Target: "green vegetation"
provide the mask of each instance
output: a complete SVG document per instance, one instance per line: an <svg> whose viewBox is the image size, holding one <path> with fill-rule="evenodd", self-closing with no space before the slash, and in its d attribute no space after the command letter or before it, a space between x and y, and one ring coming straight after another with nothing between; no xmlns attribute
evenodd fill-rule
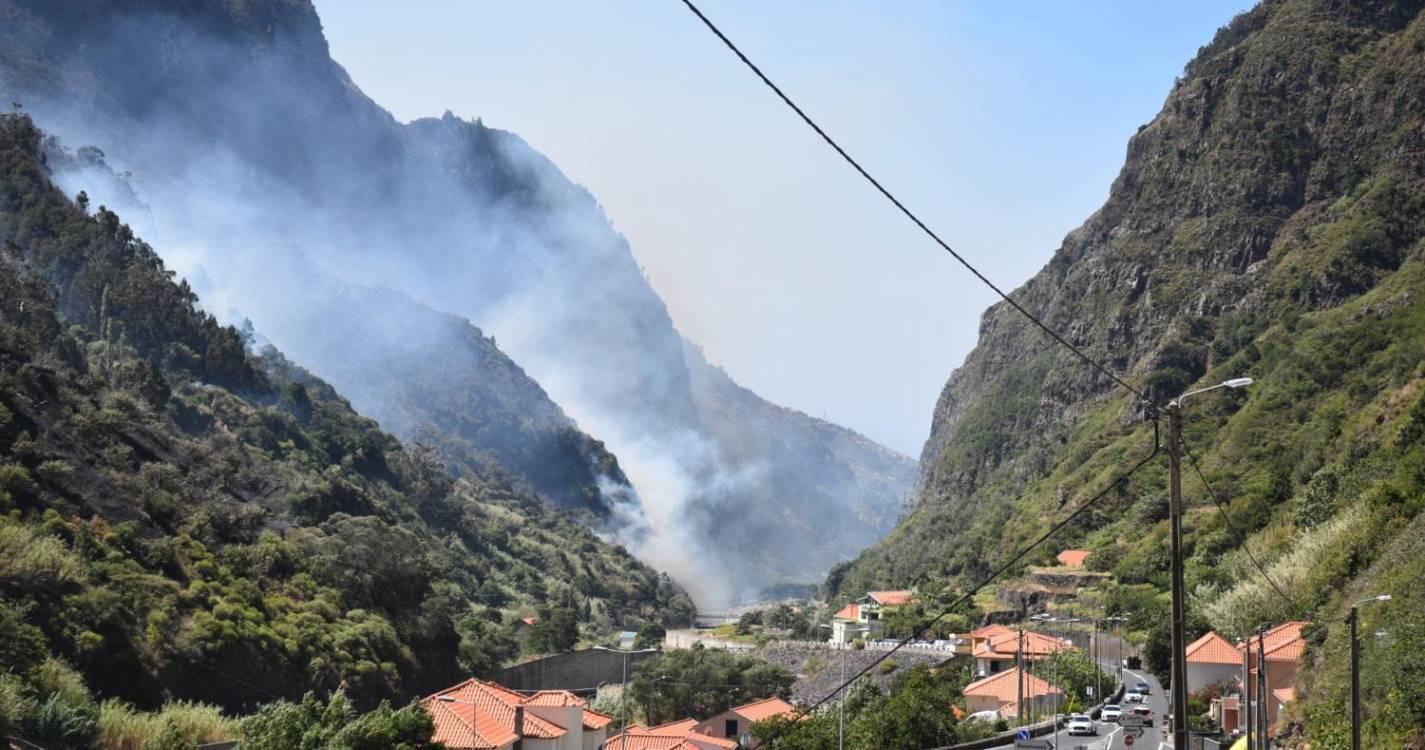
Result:
<svg viewBox="0 0 1425 750"><path fill-rule="evenodd" d="M236 713L279 698L342 694L343 705L375 710L371 723L406 725L409 713L377 708L457 681L465 670L491 671L520 653L507 623L526 611L546 612L557 636L535 645L556 650L627 627L688 622L693 605L673 583L493 472L452 478L427 448L405 447L353 412L338 393L273 350L251 353L243 336L196 309L196 298L114 214L100 207L90 216L50 185L45 162L67 158L22 115L0 118L0 518L0 629L0 721L57 747L86 746L99 736L112 736L114 745L176 741L225 728L217 709L169 701L203 701ZM401 747L403 732L372 725L363 736L341 734L304 747ZM306 701L285 711L310 716ZM130 706L151 710L162 712L136 718Z"/></svg>
<svg viewBox="0 0 1425 750"><path fill-rule="evenodd" d="M372 711L357 716L344 695L338 691L325 702L308 693L300 702L279 701L268 705L242 722L242 747L247 750L438 750L443 746L430 741L433 731L432 719L418 703L398 710L383 702Z"/></svg>
<svg viewBox="0 0 1425 750"><path fill-rule="evenodd" d="M651 725L686 718L706 719L736 705L773 696L787 698L795 676L783 668L747 655L737 654L721 649L707 649L697 645L689 649L674 649L641 663L628 686L630 703L638 705Z"/></svg>
<svg viewBox="0 0 1425 750"><path fill-rule="evenodd" d="M898 676L886 694L869 685L852 690L846 701L846 743L848 747L873 747L891 750L920 750L931 747L940 747L990 734L982 727L957 723L950 709L951 705L961 702L962 677L955 675L953 670L933 670L923 665L917 665ZM761 739L777 736L776 746L804 750L835 750L838 740L838 711L833 703L831 708L814 713L801 722L778 718L754 724L752 734Z"/></svg>
<svg viewBox="0 0 1425 750"><path fill-rule="evenodd" d="M1229 529L1190 465L1185 472L1190 636L1215 627L1231 638L1290 618L1313 620L1323 646L1308 653L1291 718L1298 739L1315 747L1339 747L1342 671L1339 623L1352 596L1369 582L1399 592L1378 565L1394 553L1396 567L1411 568L1421 553L1403 548L1425 499L1425 178L1425 154L1416 145L1425 115L1425 19L1416 5L1333 5L1307 0L1271 0L1237 19L1199 53L1157 117L1133 138L1124 170L1104 207L1071 235L1045 269L1016 293L1017 298L1161 403L1189 388L1250 375L1252 388L1206 394L1187 401L1184 441L1233 521ZM844 596L875 588L975 581L1150 451L1153 433L1145 408L1046 339L1014 311L1001 304L987 312L978 348L951 379L941 399L922 471L926 480L920 504L886 540L828 579L828 587ZM1167 505L1165 461L1155 461L1105 497L1025 564L1040 564L1060 548L1090 548L1090 568L1113 573L1118 581L1100 594L1108 615L1131 611L1130 634L1143 640L1148 667L1166 674ZM1379 645L1401 661L1401 671L1366 697L1373 747L1397 746L1425 732L1425 671L1402 650ZM1372 615L1387 633L1412 633L1418 611L1392 605ZM1261 562L1289 599L1264 581L1252 557Z"/></svg>

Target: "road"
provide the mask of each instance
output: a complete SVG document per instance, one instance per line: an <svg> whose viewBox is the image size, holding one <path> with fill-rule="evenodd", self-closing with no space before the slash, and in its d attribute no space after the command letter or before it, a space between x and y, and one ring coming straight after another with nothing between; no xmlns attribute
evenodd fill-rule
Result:
<svg viewBox="0 0 1425 750"><path fill-rule="evenodd" d="M1154 726L1142 728L1142 735L1134 738L1131 750L1161 750L1171 747L1170 736L1164 734L1162 725L1168 712L1168 701L1160 684L1152 675L1145 672L1124 669L1124 679L1130 687L1140 680L1149 684L1151 690L1147 703L1152 708ZM1125 739L1125 730L1117 723L1099 722L1100 736L1069 736L1065 730L1035 739L1047 740L1050 746L1059 750L1076 750L1081 747L1091 750L1130 750ZM994 750L1012 750L1013 743ZM1125 709L1131 705L1124 703Z"/></svg>

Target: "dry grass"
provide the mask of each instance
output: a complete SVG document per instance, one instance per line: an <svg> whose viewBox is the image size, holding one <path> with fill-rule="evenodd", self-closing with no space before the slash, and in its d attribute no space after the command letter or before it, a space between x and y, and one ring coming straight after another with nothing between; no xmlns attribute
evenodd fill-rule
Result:
<svg viewBox="0 0 1425 750"><path fill-rule="evenodd" d="M100 734L96 746L102 750L147 750L228 740L239 736L239 722L223 715L217 707L197 703L181 702L166 704L160 712L143 712L121 701L109 700L100 706Z"/></svg>

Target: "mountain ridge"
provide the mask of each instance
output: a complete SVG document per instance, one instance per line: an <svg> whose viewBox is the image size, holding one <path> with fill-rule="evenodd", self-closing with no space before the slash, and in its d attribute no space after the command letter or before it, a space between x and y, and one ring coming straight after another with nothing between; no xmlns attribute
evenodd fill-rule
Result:
<svg viewBox="0 0 1425 750"><path fill-rule="evenodd" d="M1044 336L1003 302L981 318L979 343L945 384L922 456L916 505L891 534L827 580L842 595L927 581L975 582L1082 500L1111 486L1122 471L1152 450L1150 409L1193 387L1248 375L1255 385L1192 399L1184 439L1212 485L1205 488L1186 470L1189 609L1193 637L1211 627L1238 638L1258 626L1307 616L1318 624L1305 661L1318 678L1293 712L1294 740L1320 742L1341 730L1343 690L1339 615L1366 579L1389 580L1370 566L1381 555L1399 556L1425 494L1413 421L1425 359L1421 287L1425 262L1425 23L1421 3L1267 0L1232 21L1188 64L1157 115L1129 140L1124 166L1103 206L1068 236L1041 271L1010 295L1054 330L1145 392L1144 404ZM1106 612L1135 612L1130 626L1148 636L1150 652L1166 641L1161 593L1167 588L1165 467L1154 462L1121 485L1025 562L1044 565L1059 548L1090 549L1090 567L1114 573L1121 586L1104 593ZM1378 620L1411 631L1424 615L1419 598L1395 580L1389 590L1399 602ZM1378 719L1366 730L1378 745L1398 744L1421 727L1397 715ZM1277 596L1242 547L1291 590L1299 605ZM1227 527L1206 493L1215 493L1235 525Z"/></svg>
<svg viewBox="0 0 1425 750"><path fill-rule="evenodd" d="M0 31L0 92L22 102L69 143L99 145L115 168L131 172L135 188L154 213L154 226L144 228L225 320L252 319L255 329L318 373L329 375L346 367L334 355L316 359L301 346L313 333L285 322L283 313L302 298L271 295L256 257L295 255L339 284L390 288L439 313L455 314L498 338L500 346L590 438L581 445L591 454L606 454L629 481L601 505L644 508L645 548L667 568L691 539L707 539L728 584L701 592L711 605L723 604L780 580L813 578L890 526L855 523L843 547L824 549L804 531L825 511L880 519L897 513L911 474L909 459L874 483L857 480L858 462L877 467L887 459L876 451L808 446L802 455L825 457L812 473L791 471L766 455L745 457L699 418L716 405L695 403L683 338L622 237L591 195L516 135L447 115L401 124L363 94L330 56L314 7L308 2L178 3L168 0L115 0L111 2L0 0L0 12L19 21ZM452 388L417 402L388 382L369 412L405 418L414 405L447 435L490 449L439 418L465 402ZM736 507L754 523L784 530L777 548L752 543L717 518L720 509ZM847 479L806 499L795 488L832 475ZM587 471L576 485L551 494L576 499L590 496ZM550 484L526 463L514 468L548 495ZM869 488L882 511L861 514ZM575 465L581 451L561 450L565 465ZM777 486L776 505L764 504L766 486ZM827 433L797 428L796 435L821 440ZM677 573L687 580L709 580L691 568ZM331 339L320 350L340 352L342 341ZM780 451L790 435L764 443ZM747 408L746 419L772 413ZM791 512L761 515L778 505ZM767 429L749 423L749 435Z"/></svg>

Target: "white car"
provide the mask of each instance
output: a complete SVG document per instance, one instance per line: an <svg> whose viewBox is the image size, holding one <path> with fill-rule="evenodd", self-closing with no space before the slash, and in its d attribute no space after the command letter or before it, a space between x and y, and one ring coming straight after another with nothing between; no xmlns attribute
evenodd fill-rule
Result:
<svg viewBox="0 0 1425 750"><path fill-rule="evenodd" d="M1100 719L1107 722L1118 722L1122 714L1122 710L1121 706L1109 704L1104 706L1101 712Z"/></svg>
<svg viewBox="0 0 1425 750"><path fill-rule="evenodd" d="M1068 734L1072 736L1077 735L1097 735L1098 731L1095 723L1088 715L1078 714L1073 716L1069 719L1068 726Z"/></svg>
<svg viewBox="0 0 1425 750"><path fill-rule="evenodd" d="M1124 696L1127 703L1141 703L1145 696L1141 693L1135 692L1129 692Z"/></svg>

